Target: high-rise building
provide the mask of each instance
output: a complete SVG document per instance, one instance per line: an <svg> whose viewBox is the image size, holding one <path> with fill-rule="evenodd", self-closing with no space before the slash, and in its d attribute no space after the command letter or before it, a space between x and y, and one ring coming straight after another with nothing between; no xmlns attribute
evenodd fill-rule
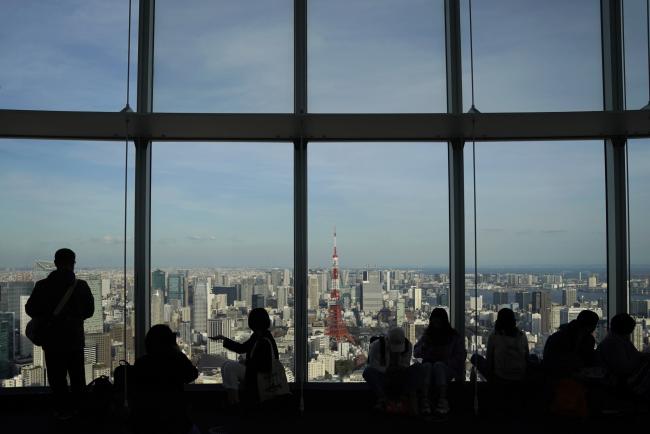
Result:
<svg viewBox="0 0 650 434"><path fill-rule="evenodd" d="M166 272L162 270L158 269L152 272L152 276L151 287L152 291L157 290L161 291L162 295L166 293Z"/></svg>
<svg viewBox="0 0 650 434"><path fill-rule="evenodd" d="M219 317L217 318L212 318L208 319L208 336L213 336L222 335L228 338L232 338L232 334L234 327L234 320L224 317ZM207 347L207 354L220 354L224 352L223 343L222 341L208 340Z"/></svg>
<svg viewBox="0 0 650 434"><path fill-rule="evenodd" d="M531 309L532 301L532 296L530 292L528 291L520 291L522 292L517 292L515 295L515 300L521 310L528 311Z"/></svg>
<svg viewBox="0 0 650 434"><path fill-rule="evenodd" d="M263 294L253 294L252 305L252 309L259 308L264 308L265 306L265 298Z"/></svg>
<svg viewBox="0 0 650 434"><path fill-rule="evenodd" d="M316 275L310 273L308 281L308 309L313 310L318 309L320 298L320 294L319 281Z"/></svg>
<svg viewBox="0 0 650 434"><path fill-rule="evenodd" d="M198 332L207 332L208 299L208 291L212 289L210 277L203 277L201 278L197 278L194 284L194 289L192 309L191 317L193 329Z"/></svg>
<svg viewBox="0 0 650 434"><path fill-rule="evenodd" d="M25 306L29 297L29 296L20 295L20 304L21 308L20 315L20 324L19 345L20 343L19 351L22 356L27 357L32 356L33 343L26 337L26 325L31 319L27 314L25 310Z"/></svg>
<svg viewBox="0 0 650 434"><path fill-rule="evenodd" d="M538 335L542 334L542 316L538 313L533 313L531 316L531 330L533 335Z"/></svg>
<svg viewBox="0 0 650 434"><path fill-rule="evenodd" d="M102 280L100 274L79 274L79 278L86 281L91 291L94 301L94 312L91 318L84 321L84 329L85 333L102 333L104 325L102 303Z"/></svg>
<svg viewBox="0 0 650 434"><path fill-rule="evenodd" d="M630 303L630 315L639 318L648 318L650 311L650 300L631 300Z"/></svg>
<svg viewBox="0 0 650 434"><path fill-rule="evenodd" d="M369 271L364 273L365 277L361 284L361 307L364 312L379 312L383 307L383 293L381 284L379 271Z"/></svg>
<svg viewBox="0 0 650 434"><path fill-rule="evenodd" d="M92 333L86 335L85 342L86 340L86 347L94 348L94 363L103 365L110 366L112 361L111 354L111 337L109 333Z"/></svg>
<svg viewBox="0 0 650 434"><path fill-rule="evenodd" d="M493 304L496 306L504 305L509 303L509 296L508 292L498 291L493 293Z"/></svg>
<svg viewBox="0 0 650 434"><path fill-rule="evenodd" d="M417 287L415 288L414 289L414 306L415 310L421 310L422 304L422 288Z"/></svg>
<svg viewBox="0 0 650 434"><path fill-rule="evenodd" d="M636 325L633 332L632 338L632 342L638 351L643 352L644 348L643 336L644 332L643 321L636 320Z"/></svg>
<svg viewBox="0 0 650 434"><path fill-rule="evenodd" d="M404 322L402 325L406 338L410 341L413 346L416 342L416 327L414 323Z"/></svg>
<svg viewBox="0 0 650 434"><path fill-rule="evenodd" d="M278 307L280 309L286 306L288 306L288 287L286 286L281 286L276 289L276 295Z"/></svg>
<svg viewBox="0 0 650 434"><path fill-rule="evenodd" d="M167 284L166 301L167 303L171 304L171 302L175 300L183 306L188 306L188 301L186 295L187 284L186 283L185 274L176 273L169 275Z"/></svg>
<svg viewBox="0 0 650 434"><path fill-rule="evenodd" d="M15 314L12 312L0 312L0 364L4 356L9 362L15 358L16 345L15 347Z"/></svg>
<svg viewBox="0 0 650 434"><path fill-rule="evenodd" d="M150 321L152 326L159 324L164 324L164 296L161 290L157 289L152 292L151 297L151 316Z"/></svg>
<svg viewBox="0 0 650 434"><path fill-rule="evenodd" d="M397 300L396 307L396 323L399 325L406 323L405 302L404 298L400 298Z"/></svg>
<svg viewBox="0 0 650 434"><path fill-rule="evenodd" d="M577 292L576 288L565 288L562 292L562 305L569 307L572 307L577 300Z"/></svg>
<svg viewBox="0 0 650 434"><path fill-rule="evenodd" d="M212 293L217 295L219 294L223 294L227 296L227 306L234 306L235 301L239 299L238 288L237 286L214 286L212 289Z"/></svg>
<svg viewBox="0 0 650 434"><path fill-rule="evenodd" d="M12 282L0 282L0 311L5 312L12 312L14 315L14 320L19 321L22 309L20 297L23 296L30 296L34 286L34 282L30 281L14 281ZM17 323L13 326L16 327Z"/></svg>
<svg viewBox="0 0 650 434"><path fill-rule="evenodd" d="M596 275L594 274L592 274L588 279L588 287L591 289L597 288L598 280Z"/></svg>
<svg viewBox="0 0 650 434"><path fill-rule="evenodd" d="M532 312L541 314L541 327L542 333L549 333L551 330L551 297L549 292L545 291L537 291L532 293Z"/></svg>

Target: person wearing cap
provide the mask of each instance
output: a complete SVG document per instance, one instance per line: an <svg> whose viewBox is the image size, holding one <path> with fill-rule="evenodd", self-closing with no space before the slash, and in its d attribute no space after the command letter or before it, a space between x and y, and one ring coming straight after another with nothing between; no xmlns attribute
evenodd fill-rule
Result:
<svg viewBox="0 0 650 434"><path fill-rule="evenodd" d="M47 339L42 345L44 354L48 380L54 396L55 416L59 419L69 419L78 413L81 402L81 395L86 385L84 362L84 321L94 315L94 298L86 281L76 278L74 271L76 256L72 250L65 248L56 251L54 259L56 270L50 273L47 278L37 282L25 306L25 311L31 318L50 321L50 329ZM61 302L62 306L58 315L54 315ZM68 377L70 381L70 389L68 385Z"/></svg>
<svg viewBox="0 0 650 434"><path fill-rule="evenodd" d="M391 328L386 336L381 336L371 341L368 357L368 364L363 373L364 378L375 394L377 399L375 410L385 410L387 399L406 395L413 401L415 393L420 394L421 413L429 414L428 400L424 395L425 391L423 387L419 387L419 381L422 377L421 365L411 365L413 347L405 336L403 329L399 328Z"/></svg>

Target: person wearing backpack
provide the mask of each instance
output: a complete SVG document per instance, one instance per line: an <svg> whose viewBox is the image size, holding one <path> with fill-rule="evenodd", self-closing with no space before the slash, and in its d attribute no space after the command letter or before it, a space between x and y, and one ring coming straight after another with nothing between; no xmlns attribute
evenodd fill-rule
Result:
<svg viewBox="0 0 650 434"><path fill-rule="evenodd" d="M375 337L371 339L368 356L368 364L363 373L363 377L369 385L376 397L375 410L381 411L389 410L390 403L399 402L404 396L408 397L411 410L415 405L415 399L419 397L420 412L425 415L430 413L429 402L426 395L427 389L420 380L423 376L422 365L417 364L411 365L413 346L405 336L403 329L399 328L391 328L386 336Z"/></svg>
<svg viewBox="0 0 650 434"><path fill-rule="evenodd" d="M68 419L78 412L81 395L86 385L84 365L84 320L92 317L94 310L94 298L86 281L75 278L74 268L76 261L76 254L71 249L60 249L55 254L56 270L49 274L47 278L37 282L25 306L25 310L32 320L39 323L38 342L43 347L48 380L54 396L55 416L60 419ZM67 380L68 375L70 379L70 391Z"/></svg>
<svg viewBox="0 0 650 434"><path fill-rule="evenodd" d="M212 336L211 340L222 340L224 348L239 354L246 354L245 362L226 361L221 368L224 387L227 391L229 404L236 405L240 403L239 388L244 385L243 390L245 394L244 399L247 404L255 406L274 395L273 391L268 392L264 389L269 385L259 385L259 381L266 381L265 376L259 374L272 374L274 370L281 369L276 376L285 377L279 380L278 388L282 394L288 394L288 387L284 370L279 364L279 354L276 343L270 331L271 321L267 311L263 308L256 308L251 310L248 317L248 326L253 332L249 339L242 343L237 342L222 335Z"/></svg>

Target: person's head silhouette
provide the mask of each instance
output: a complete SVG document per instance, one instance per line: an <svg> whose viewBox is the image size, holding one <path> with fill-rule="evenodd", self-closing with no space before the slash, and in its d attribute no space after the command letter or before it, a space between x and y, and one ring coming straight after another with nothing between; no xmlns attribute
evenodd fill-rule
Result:
<svg viewBox="0 0 650 434"><path fill-rule="evenodd" d="M590 310L581 311L575 321L585 330L589 333L593 333L594 332L599 321L599 316L594 312Z"/></svg>
<svg viewBox="0 0 650 434"><path fill-rule="evenodd" d="M56 251L55 255L54 260L55 265L58 270L67 271L74 271L74 267L76 262L76 255L71 249L63 248Z"/></svg>
<svg viewBox="0 0 650 434"><path fill-rule="evenodd" d="M156 324L147 333L145 340L145 346L147 354L151 355L160 354L164 354L176 348L176 335L167 325L161 324Z"/></svg>
<svg viewBox="0 0 650 434"><path fill-rule="evenodd" d="M262 333L269 330L271 323L270 318L267 312L264 308L256 308L251 310L248 317L248 323L249 327L253 332Z"/></svg>
<svg viewBox="0 0 650 434"><path fill-rule="evenodd" d="M627 313L620 313L615 315L610 322L610 331L615 334L620 336L629 337L633 332L636 325L636 321Z"/></svg>

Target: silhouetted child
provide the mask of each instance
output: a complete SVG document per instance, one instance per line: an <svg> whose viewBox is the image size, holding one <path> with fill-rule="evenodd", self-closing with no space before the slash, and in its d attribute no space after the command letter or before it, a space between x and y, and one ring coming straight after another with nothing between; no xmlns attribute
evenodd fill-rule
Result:
<svg viewBox="0 0 650 434"><path fill-rule="evenodd" d="M430 315L429 325L423 335L416 344L414 348L414 358L422 358L425 371L424 383L430 386L434 386L437 397L435 412L439 414L447 414L450 409L447 394L448 385L452 379L459 381L464 381L464 367L466 356L463 339L451 326L446 310L440 308L435 308Z"/></svg>
<svg viewBox="0 0 650 434"><path fill-rule="evenodd" d="M135 369L136 401L134 407L134 411L136 426L136 432L167 433L188 433L194 428L187 412L184 394L184 385L193 381L198 377L198 371L187 357L180 350L176 342L176 335L168 326L160 324L152 327L147 334L145 340L146 354L135 361Z"/></svg>

